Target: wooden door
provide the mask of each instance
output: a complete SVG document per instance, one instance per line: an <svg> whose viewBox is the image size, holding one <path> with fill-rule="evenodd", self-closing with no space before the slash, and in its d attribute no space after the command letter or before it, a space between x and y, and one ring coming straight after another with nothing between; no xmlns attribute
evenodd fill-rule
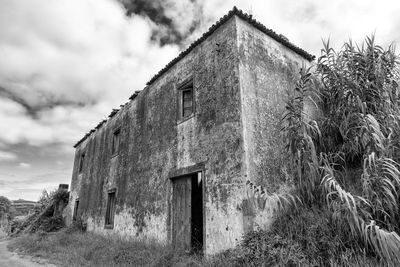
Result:
<svg viewBox="0 0 400 267"><path fill-rule="evenodd" d="M174 248L183 250L187 251L191 249L191 176L184 176L186 177L177 178L173 180L173 188L172 211L172 241Z"/></svg>

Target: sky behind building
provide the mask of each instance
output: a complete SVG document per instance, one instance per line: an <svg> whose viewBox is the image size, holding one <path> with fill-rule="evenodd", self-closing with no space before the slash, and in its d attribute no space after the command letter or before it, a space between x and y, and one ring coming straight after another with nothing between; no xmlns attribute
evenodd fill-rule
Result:
<svg viewBox="0 0 400 267"><path fill-rule="evenodd" d="M136 90L142 90L149 79L235 5L275 32L285 35L291 42L318 57L322 44L321 40L329 38L335 49L350 38L359 43L367 35L374 33L379 43L388 46L391 42L400 43L400 2L387 0L379 1L334 0L330 1L310 0L261 0L257 1L241 0L80 0L0 0L0 194L12 199L24 198L30 200L37 200L42 190L56 188L59 183L70 183L74 153L73 145L89 130L108 115L111 110L128 101L128 97Z"/></svg>

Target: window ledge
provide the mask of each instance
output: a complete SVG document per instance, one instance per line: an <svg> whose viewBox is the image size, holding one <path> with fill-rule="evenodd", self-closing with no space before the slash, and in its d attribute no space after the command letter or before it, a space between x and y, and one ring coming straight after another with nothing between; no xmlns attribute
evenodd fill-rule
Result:
<svg viewBox="0 0 400 267"><path fill-rule="evenodd" d="M105 229L113 229L114 227L114 225L108 224L109 225L105 225L104 228Z"/></svg>
<svg viewBox="0 0 400 267"><path fill-rule="evenodd" d="M190 116L183 118L179 119L177 122L178 125L184 122L193 118L194 118L194 114L191 114Z"/></svg>

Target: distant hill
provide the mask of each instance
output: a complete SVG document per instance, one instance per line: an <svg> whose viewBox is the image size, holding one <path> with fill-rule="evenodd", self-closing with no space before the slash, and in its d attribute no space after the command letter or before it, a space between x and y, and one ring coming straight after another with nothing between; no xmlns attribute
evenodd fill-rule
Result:
<svg viewBox="0 0 400 267"><path fill-rule="evenodd" d="M31 213L34 212L35 208L39 206L38 202L25 200L21 199L17 199L19 200L11 200L11 204L14 209L16 210L17 216L20 215L26 215Z"/></svg>

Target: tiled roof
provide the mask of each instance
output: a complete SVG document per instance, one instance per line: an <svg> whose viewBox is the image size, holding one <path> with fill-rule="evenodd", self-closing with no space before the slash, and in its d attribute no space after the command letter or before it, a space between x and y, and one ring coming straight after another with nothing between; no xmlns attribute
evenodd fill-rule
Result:
<svg viewBox="0 0 400 267"><path fill-rule="evenodd" d="M230 11L218 21L210 27L208 31L204 33L201 37L192 43L187 49L183 51L175 58L171 61L162 69L147 82L147 86L151 84L167 71L175 64L192 51L195 47L201 43L208 37L218 28L231 18L232 16L236 15L267 35L295 52L303 57L309 61L315 60L315 57L304 50L289 42L287 38L280 34L275 33L274 31L265 27L264 25L252 18L252 15L247 14L242 11L237 9L235 5L231 11Z"/></svg>
<svg viewBox="0 0 400 267"><path fill-rule="evenodd" d="M204 33L201 37L192 43L187 49L182 52L175 58L171 61L147 82L147 85L150 85L162 75L166 72L175 64L192 51L195 47L201 43L208 37L218 28L235 15L246 21L259 30L303 57L309 61L313 61L315 57L304 50L300 48L289 42L285 36L276 33L272 30L265 27L264 25L252 18L252 15L247 14L242 11L237 9L235 5L231 11L230 11L218 21L210 27L208 31ZM89 132L84 135L73 147L75 148L87 138L94 132L100 128L108 120L103 120L93 129ZM135 91L129 99L132 100L136 98L140 91ZM112 117L118 113L119 109L113 109L109 117Z"/></svg>

